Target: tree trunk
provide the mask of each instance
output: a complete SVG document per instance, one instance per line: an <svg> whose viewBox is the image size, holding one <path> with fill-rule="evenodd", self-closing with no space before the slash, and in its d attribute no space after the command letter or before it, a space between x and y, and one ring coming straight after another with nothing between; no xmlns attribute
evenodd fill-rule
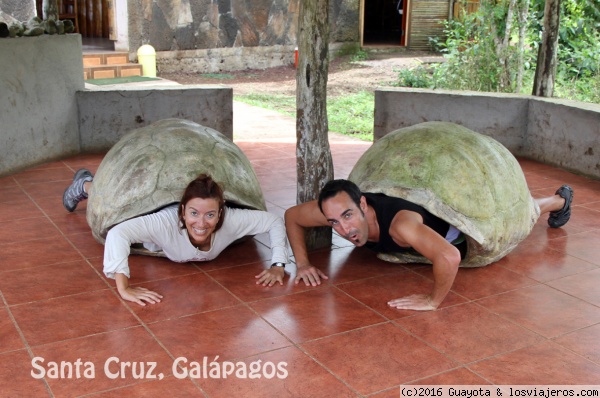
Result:
<svg viewBox="0 0 600 398"><path fill-rule="evenodd" d="M58 9L57 0L43 0L43 4L42 8L43 12L43 20L47 20L51 18L58 22L59 17L58 14Z"/></svg>
<svg viewBox="0 0 600 398"><path fill-rule="evenodd" d="M551 97L553 93L557 62L557 52L559 32L560 14L560 0L546 0L545 5L542 41L538 52L538 56L532 94L537 96L546 97Z"/></svg>
<svg viewBox="0 0 600 398"><path fill-rule="evenodd" d="M522 87L524 66L525 36L527 24L527 18L529 11L529 0L521 0L518 9L518 22L519 26L518 41L518 50L517 68L516 87L515 92L520 94Z"/></svg>
<svg viewBox="0 0 600 398"><path fill-rule="evenodd" d="M328 72L328 58L329 24L328 18L329 0L301 0L300 5L298 24L298 68L296 78L297 89L296 101L297 109L296 124L297 144L296 148L297 164L297 203L304 203L316 199L321 189L325 183L333 178L333 164L328 139L328 123L326 103L326 91ZM306 243L309 250L331 246L331 228L315 228L306 231Z"/></svg>

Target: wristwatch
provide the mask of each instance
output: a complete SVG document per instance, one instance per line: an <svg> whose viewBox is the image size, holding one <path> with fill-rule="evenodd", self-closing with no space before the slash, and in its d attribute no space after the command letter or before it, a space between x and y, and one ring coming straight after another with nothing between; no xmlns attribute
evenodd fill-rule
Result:
<svg viewBox="0 0 600 398"><path fill-rule="evenodd" d="M271 268L275 267L279 267L283 268L285 267L285 263L280 262L276 262L271 265Z"/></svg>

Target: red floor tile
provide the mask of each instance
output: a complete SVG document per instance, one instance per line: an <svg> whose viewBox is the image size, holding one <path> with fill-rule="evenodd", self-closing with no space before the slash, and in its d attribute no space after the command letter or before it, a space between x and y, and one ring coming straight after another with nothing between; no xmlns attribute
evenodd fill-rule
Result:
<svg viewBox="0 0 600 398"><path fill-rule="evenodd" d="M531 279L511 271L496 264L491 264L487 266L476 268L459 268L452 290L453 291L465 297L473 300L536 284L537 282ZM431 267L424 267L416 271L433 280L433 275Z"/></svg>
<svg viewBox="0 0 600 398"><path fill-rule="evenodd" d="M141 284L162 279L178 277L193 274L201 273L195 263L177 263L163 257L157 257L142 255L130 255L128 259L128 263L130 270L130 284ZM103 257L97 257L89 260L90 262L111 286L115 286L115 280L104 277L103 266Z"/></svg>
<svg viewBox="0 0 600 398"><path fill-rule="evenodd" d="M109 290L98 291L19 305L10 308L29 345L33 346L125 328L140 324L114 294Z"/></svg>
<svg viewBox="0 0 600 398"><path fill-rule="evenodd" d="M107 289L108 285L102 281L87 262L81 260L79 261L62 263L31 268L24 271L18 270L0 273L0 289L9 305L18 304L65 296L91 291ZM45 286L41 290L40 286Z"/></svg>
<svg viewBox="0 0 600 398"><path fill-rule="evenodd" d="M34 357L41 358L35 362L38 367L31 369L38 375L45 373L47 381L54 395L60 397L80 396L98 391L102 391L146 381L158 380L161 376L165 377L171 374L172 359L152 336L143 327L135 327L129 329L116 331L44 345L32 348ZM70 363L73 372L71 378L66 377L56 378L49 372L52 368L51 361L59 364L63 361ZM77 377L77 368L79 372L80 378Z"/></svg>
<svg viewBox="0 0 600 398"><path fill-rule="evenodd" d="M65 262L69 262L82 259L81 254L65 239L59 236L55 236L21 242L19 241L0 245L0 272L14 270L23 269L40 266L49 265Z"/></svg>
<svg viewBox="0 0 600 398"><path fill-rule="evenodd" d="M144 307L122 301L114 290L114 282L102 275L103 246L95 241L87 225L85 200L70 214L63 207L61 197L77 169L85 167L95 172L104 155L74 156L0 178L0 375L1 396L204 396L399 397L402 383L439 384L595 384L600 373L598 273L600 269L600 182L526 159L520 160L534 197L551 196L561 184L568 183L576 190L570 223L559 229L548 228L546 214L538 221L529 237L505 258L492 265L474 270L461 269L449 295L436 312L397 311L386 306L390 299L431 289L432 279L431 266L391 264L378 260L375 254L333 234L332 249L310 252L311 263L331 277L318 288L292 284L292 275L286 275L285 286L257 287L254 278L271 260L268 235L261 235L229 247L216 260L204 263L177 264L163 258L131 255L132 284L157 290L166 297L160 304ZM292 120L289 138L238 141L254 167L270 211L283 217L286 208L296 203L295 136ZM164 380L119 379L67 380L47 379L48 383L31 378L31 356L42 353L49 358L76 357L101 363L113 355L132 361L155 358L164 369ZM250 363L257 361L288 362L286 379L215 378L177 378L170 374L173 360L179 356L195 361ZM346 177L369 143L338 139L334 134L330 138L336 178ZM268 120L269 129L276 119Z"/></svg>
<svg viewBox="0 0 600 398"><path fill-rule="evenodd" d="M31 375L32 368L31 363L32 359L28 354L26 350L20 350L3 354L0 354L0 384L2 391L2 396L9 397L34 397L38 398L45 397L52 397L47 389L43 380L33 378Z"/></svg>
<svg viewBox="0 0 600 398"><path fill-rule="evenodd" d="M142 306L136 303L128 302L129 307L146 323L150 323L166 319L174 318L234 306L240 304L238 300L228 292L204 274L193 274L184 276L139 284L132 284L132 286L139 286L158 293L163 297L159 303Z"/></svg>
<svg viewBox="0 0 600 398"><path fill-rule="evenodd" d="M351 247L345 247L337 249L327 249L309 253L309 259L312 265L321 270L328 278L326 282L330 284L339 284L376 276L400 273L407 269L401 264L397 264L388 262L378 259L375 253L365 248L355 248L353 244Z"/></svg>
<svg viewBox="0 0 600 398"><path fill-rule="evenodd" d="M591 270L597 268L592 264L562 252L552 249L555 245L551 243L544 244L532 242L523 242L508 255L495 263L514 272L525 276L539 282L545 282L567 276Z"/></svg>
<svg viewBox="0 0 600 398"><path fill-rule="evenodd" d="M600 242L600 229L583 234L579 234L559 239L557 239L557 243L561 246L561 250L573 256L598 266L600 266L600 245L597 244Z"/></svg>
<svg viewBox="0 0 600 398"><path fill-rule="evenodd" d="M291 343L266 322L243 305L164 321L149 325L150 329L158 339L174 357L185 357L190 361L202 362L205 356L210 363L217 357L217 361L223 361L246 357L291 345Z"/></svg>
<svg viewBox="0 0 600 398"><path fill-rule="evenodd" d="M83 258L89 258L102 257L104 253L104 246L94 240L91 230L87 232L84 232L67 235L66 237L71 244L85 257Z"/></svg>
<svg viewBox="0 0 600 398"><path fill-rule="evenodd" d="M55 226L45 217L36 217L32 218L18 218L8 221L0 222L0 245L17 242L23 242L46 237L60 237L59 232Z"/></svg>
<svg viewBox="0 0 600 398"><path fill-rule="evenodd" d="M429 375L439 373L455 367L456 363L409 334L394 325L388 323L336 335L301 345L324 366L361 394L366 395L416 380Z"/></svg>
<svg viewBox="0 0 600 398"><path fill-rule="evenodd" d="M7 309L2 307L0 310L0 353L22 349L24 348L23 342L16 328L12 319L9 314Z"/></svg>
<svg viewBox="0 0 600 398"><path fill-rule="evenodd" d="M600 365L600 324L596 324L596 325L585 328L559 337L554 340L554 342L582 356L599 365Z"/></svg>
<svg viewBox="0 0 600 398"><path fill-rule="evenodd" d="M573 296L600 307L600 268L591 271L585 272L549 282L548 285Z"/></svg>
<svg viewBox="0 0 600 398"><path fill-rule="evenodd" d="M0 203L5 203L10 202L21 201L23 208L27 208L25 206L30 204L29 199L24 191L20 187L16 186L5 187L5 188L0 187Z"/></svg>
<svg viewBox="0 0 600 398"><path fill-rule="evenodd" d="M129 396L136 397L165 397L170 396L179 397L202 397L203 395L200 388L193 383L189 378L178 379L173 376L166 376L163 380L157 381L141 381L136 384L120 388L113 389L94 395L95 398L120 398Z"/></svg>
<svg viewBox="0 0 600 398"><path fill-rule="evenodd" d="M8 176L6 177L0 177L0 189L13 188L14 190L14 188L18 187L14 177L12 176Z"/></svg>
<svg viewBox="0 0 600 398"><path fill-rule="evenodd" d="M600 322L600 307L595 306L544 285L538 285L517 290L477 301L482 305L490 310L548 338L555 337Z"/></svg>
<svg viewBox="0 0 600 398"><path fill-rule="evenodd" d="M254 302L250 304L262 317L294 342L301 342L371 325L386 321L383 317L334 288L328 287L319 287L302 293Z"/></svg>
<svg viewBox="0 0 600 398"><path fill-rule="evenodd" d="M314 361L295 347L288 347L250 357L236 363L236 370L243 369L245 364L246 369L261 369L254 372L254 377L248 377L237 377L231 376L227 378L198 380L202 387L211 398L248 397L258 398L285 397L321 398L326 397L356 397L355 393ZM245 375L240 371L240 376Z"/></svg>
<svg viewBox="0 0 600 398"><path fill-rule="evenodd" d="M565 349L552 342L546 342L470 365L469 368L481 376L498 385L594 385L598 383L598 376L600 372L600 366L589 361L584 358Z"/></svg>
<svg viewBox="0 0 600 398"><path fill-rule="evenodd" d="M63 181L67 183L67 185L72 181L73 175L72 171L62 164L56 164L55 166L48 168L42 166L19 173L14 176L15 180L20 184L25 185L49 182L58 181Z"/></svg>
<svg viewBox="0 0 600 398"><path fill-rule="evenodd" d="M256 263L235 267L231 267L220 270L209 271L208 275L215 280L240 299L246 302L281 296L311 289L313 287L307 287L303 284L295 285L293 275L286 273L284 277L284 284L280 285L277 283L270 287L255 284L258 278L254 278L270 265L270 261L264 263Z"/></svg>
<svg viewBox="0 0 600 398"><path fill-rule="evenodd" d="M492 384L475 374L467 368L458 368L438 375L422 379L416 382L410 383L408 384L417 385L483 385Z"/></svg>
<svg viewBox="0 0 600 398"><path fill-rule="evenodd" d="M0 222L8 222L12 220L18 220L25 219L38 218L43 217L44 214L27 198L17 201L5 202L0 205Z"/></svg>
<svg viewBox="0 0 600 398"><path fill-rule="evenodd" d="M253 263L266 261L270 261L272 257L271 249L253 239L247 239L245 241L231 245L227 248L214 260L205 262L197 262L196 265L202 270L207 271Z"/></svg>
<svg viewBox="0 0 600 398"><path fill-rule="evenodd" d="M542 341L542 337L492 313L476 304L469 303L437 311L424 313L395 321L400 326L438 350L452 358L464 364L518 349Z"/></svg>
<svg viewBox="0 0 600 398"><path fill-rule="evenodd" d="M390 307L387 303L391 300L409 295L429 293L434 285L432 281L414 273L409 271L405 271L400 273L365 279L354 282L336 285L337 287L382 315L390 319L397 319L402 317L415 315L415 311L405 310L401 310ZM450 292L441 305L440 308L458 304L465 302L467 300L451 292Z"/></svg>
<svg viewBox="0 0 600 398"><path fill-rule="evenodd" d="M31 196L34 202L48 215L59 215L63 217L69 216L85 218L85 210L87 206L87 201L81 201L77 206L76 210L72 213L68 213L64 207L62 201L63 194L65 190L72 182L72 173L71 176L68 180L41 182L33 184L24 185L23 188L27 194Z"/></svg>

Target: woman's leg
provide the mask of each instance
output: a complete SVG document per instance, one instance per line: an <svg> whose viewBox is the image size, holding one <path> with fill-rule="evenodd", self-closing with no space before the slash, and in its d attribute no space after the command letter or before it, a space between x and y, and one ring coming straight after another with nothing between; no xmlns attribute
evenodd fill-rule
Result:
<svg viewBox="0 0 600 398"><path fill-rule="evenodd" d="M75 173L72 184L64 190L63 199L63 205L69 212L73 212L80 201L87 199L89 190L93 180L93 175L88 169L80 169Z"/></svg>

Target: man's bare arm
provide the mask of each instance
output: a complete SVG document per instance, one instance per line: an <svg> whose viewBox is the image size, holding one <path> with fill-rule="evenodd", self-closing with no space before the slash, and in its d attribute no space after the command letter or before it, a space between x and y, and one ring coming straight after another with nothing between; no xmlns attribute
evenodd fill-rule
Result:
<svg viewBox="0 0 600 398"><path fill-rule="evenodd" d="M292 248L297 266L297 274L295 280L296 285L302 278L307 286L311 285L315 286L320 284L320 278L327 279L329 278L319 270L309 263L305 238L305 228L325 226L329 226L328 221L319 209L317 201L315 200L291 207L285 213L285 223L288 239Z"/></svg>
<svg viewBox="0 0 600 398"><path fill-rule="evenodd" d="M442 302L450 290L456 276L461 259L459 250L430 228L423 224L422 218L418 213L407 211L402 211L397 214L392 223L390 230L393 239L401 245L409 245L422 255L431 261L433 266L434 287L429 295L414 295L392 300L388 304L393 307L401 309L424 310L432 310L437 308Z"/></svg>

